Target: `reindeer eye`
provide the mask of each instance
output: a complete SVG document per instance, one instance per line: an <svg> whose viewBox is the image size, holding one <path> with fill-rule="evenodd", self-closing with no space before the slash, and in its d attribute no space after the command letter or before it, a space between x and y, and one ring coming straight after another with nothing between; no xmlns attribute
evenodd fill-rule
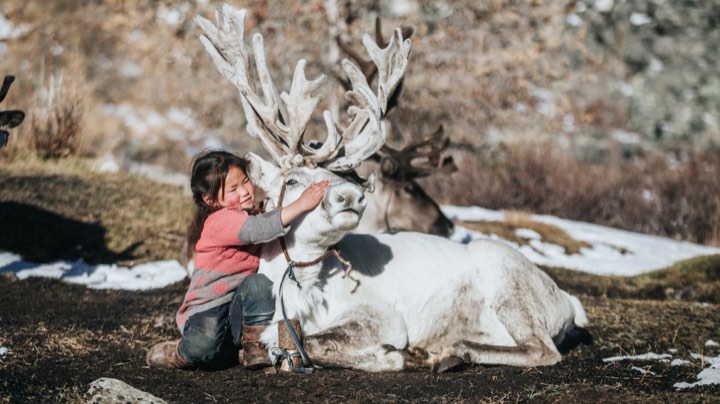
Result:
<svg viewBox="0 0 720 404"><path fill-rule="evenodd" d="M298 182L294 179L289 179L288 181L287 179L286 186L292 186L297 185Z"/></svg>

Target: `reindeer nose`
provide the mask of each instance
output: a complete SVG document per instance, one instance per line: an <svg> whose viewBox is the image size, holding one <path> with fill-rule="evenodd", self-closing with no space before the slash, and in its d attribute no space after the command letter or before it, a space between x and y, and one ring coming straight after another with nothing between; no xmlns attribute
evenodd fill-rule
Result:
<svg viewBox="0 0 720 404"><path fill-rule="evenodd" d="M325 199L327 203L328 203L342 209L352 208L357 210L365 208L367 202L366 201L363 191L353 184L344 183L332 187L327 191Z"/></svg>

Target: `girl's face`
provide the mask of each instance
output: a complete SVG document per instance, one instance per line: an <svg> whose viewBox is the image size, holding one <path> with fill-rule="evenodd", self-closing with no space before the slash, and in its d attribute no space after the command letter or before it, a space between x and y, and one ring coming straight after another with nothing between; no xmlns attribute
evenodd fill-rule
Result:
<svg viewBox="0 0 720 404"><path fill-rule="evenodd" d="M230 168L225 180L224 189L217 193L217 205L224 208L229 207L248 209L254 208L254 187L248 178L240 168L234 166Z"/></svg>

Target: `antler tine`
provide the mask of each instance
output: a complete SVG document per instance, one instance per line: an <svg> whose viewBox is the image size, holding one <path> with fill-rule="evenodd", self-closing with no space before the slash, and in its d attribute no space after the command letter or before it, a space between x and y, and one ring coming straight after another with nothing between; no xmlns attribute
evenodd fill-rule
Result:
<svg viewBox="0 0 720 404"><path fill-rule="evenodd" d="M407 66L408 59L411 43L409 39L403 40L401 31L398 27L395 31L386 48L382 49L366 34L363 38L363 43L368 51L369 55L378 68L378 99L382 109L382 113L385 114L388 100L392 95L397 85L402 79Z"/></svg>
<svg viewBox="0 0 720 404"><path fill-rule="evenodd" d="M340 49L348 55L358 65L370 84L378 72L377 67L372 60L368 60L363 57L350 46L349 42L343 39L341 35L337 35L335 39ZM375 21L375 42L380 47L386 47L388 43L382 36L382 29L381 18L378 16ZM388 100L386 114L398 104L397 101L402 90L402 79ZM413 27L409 26L405 26L401 28L402 37L408 39L413 35L415 31ZM348 91L351 87L350 81L340 77L337 78L341 85Z"/></svg>
<svg viewBox="0 0 720 404"><path fill-rule="evenodd" d="M366 60L356 51L352 48L348 42L342 39L339 34L336 38L336 42L342 51L346 53L356 64L358 64L361 70L369 82L371 82L378 70L372 60ZM348 80L339 77L338 79L346 90L351 90L351 84Z"/></svg>
<svg viewBox="0 0 720 404"><path fill-rule="evenodd" d="M311 96L315 91L326 82L327 78L324 74L313 80L307 80L305 73L306 60L300 60L297 65L295 71L289 94L284 92L281 94L281 98L288 107L289 129L287 141L291 149L297 151L300 144L302 144L302 137L309 122L312 114L321 100L321 96ZM312 149L302 149L307 152Z"/></svg>

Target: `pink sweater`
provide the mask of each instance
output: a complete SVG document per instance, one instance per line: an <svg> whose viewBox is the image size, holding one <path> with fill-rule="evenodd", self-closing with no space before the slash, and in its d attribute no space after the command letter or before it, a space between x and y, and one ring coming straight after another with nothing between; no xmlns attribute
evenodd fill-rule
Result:
<svg viewBox="0 0 720 404"><path fill-rule="evenodd" d="M259 267L259 259L261 252L261 243L269 241L284 234L286 230L282 225L279 210L259 215L254 211L249 212L241 209L225 208L210 214L205 221L200 238L196 245L195 269L191 278L190 286L176 317L177 324L181 332L188 317L193 314L221 305L230 301L236 289L246 276L256 273Z"/></svg>

